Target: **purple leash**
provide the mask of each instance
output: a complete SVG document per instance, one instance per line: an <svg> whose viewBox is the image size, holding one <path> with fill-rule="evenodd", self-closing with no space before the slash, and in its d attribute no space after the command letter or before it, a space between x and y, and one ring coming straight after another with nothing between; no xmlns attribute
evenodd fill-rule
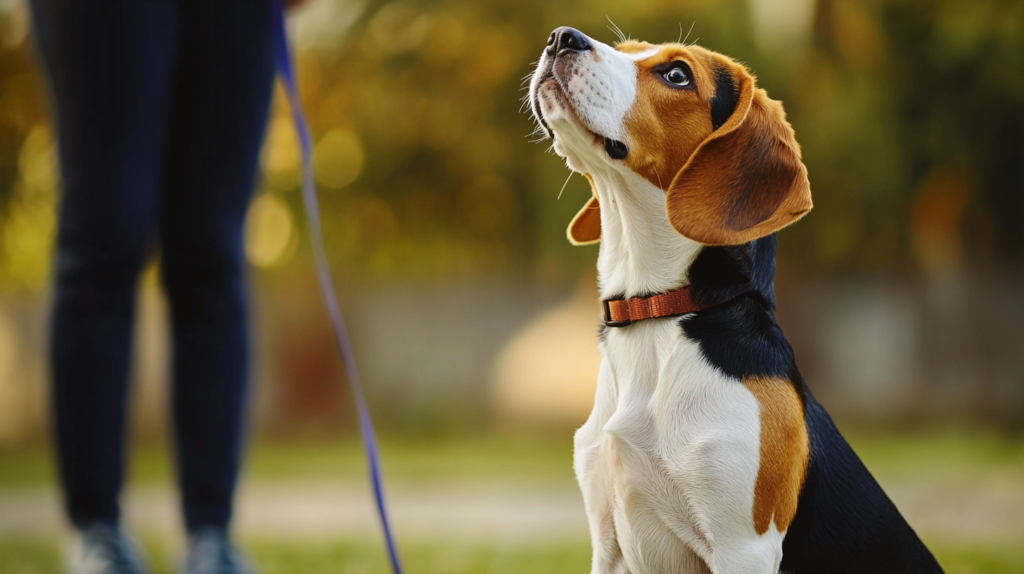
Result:
<svg viewBox="0 0 1024 574"><path fill-rule="evenodd" d="M378 514L380 519L392 572L396 574L401 574L402 570L389 522L384 499L383 484L377 441L371 417L368 409L347 330L336 297L322 238L320 214L313 176L312 145L308 126L298 94L286 32L284 11L281 0L269 0L277 71L286 94L301 149L302 169L302 198L308 222L308 228L319 288L332 324L335 339L343 360L350 388L357 411L360 433L367 462Z"/></svg>

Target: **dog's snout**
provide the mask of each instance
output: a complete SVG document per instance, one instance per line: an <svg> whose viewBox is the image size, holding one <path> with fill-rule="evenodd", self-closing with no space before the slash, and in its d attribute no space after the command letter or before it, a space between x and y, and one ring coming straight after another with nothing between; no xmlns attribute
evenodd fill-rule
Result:
<svg viewBox="0 0 1024 574"><path fill-rule="evenodd" d="M568 50L581 52L584 51L592 50L593 46L586 36L574 28L568 27L559 27L554 30L550 36L547 43L547 50L549 54L553 55L563 50Z"/></svg>

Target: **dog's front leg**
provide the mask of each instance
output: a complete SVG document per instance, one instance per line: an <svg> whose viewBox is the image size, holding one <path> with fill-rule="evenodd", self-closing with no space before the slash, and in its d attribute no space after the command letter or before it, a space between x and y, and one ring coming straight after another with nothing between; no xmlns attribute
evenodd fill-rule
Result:
<svg viewBox="0 0 1024 574"><path fill-rule="evenodd" d="M630 574L628 570L617 536L611 512L603 516L587 516L590 523L592 546L592 563L591 574Z"/></svg>
<svg viewBox="0 0 1024 574"><path fill-rule="evenodd" d="M596 449L580 449L579 444L579 435L585 432L586 426L577 433L576 467L577 477L582 491L592 543L592 574L629 574L618 539L614 518L613 503L614 492L611 483L611 475Z"/></svg>
<svg viewBox="0 0 1024 574"><path fill-rule="evenodd" d="M592 574L629 574L619 542L615 525L613 506L614 499L613 476L610 448L603 426L614 411L614 401L612 375L607 362L602 362L594 408L588 420L577 432L574 439L574 467L583 496L593 548Z"/></svg>

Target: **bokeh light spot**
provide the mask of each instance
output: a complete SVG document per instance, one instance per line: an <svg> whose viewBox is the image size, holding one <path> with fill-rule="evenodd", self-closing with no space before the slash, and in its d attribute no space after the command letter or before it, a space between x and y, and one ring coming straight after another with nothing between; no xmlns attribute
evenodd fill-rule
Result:
<svg viewBox="0 0 1024 574"><path fill-rule="evenodd" d="M51 196L57 182L57 167L56 150L49 127L44 124L34 126L22 145L18 160L18 165L21 177L31 189L28 191L41 191Z"/></svg>
<svg viewBox="0 0 1024 574"><path fill-rule="evenodd" d="M343 188L355 181L361 173L365 161L363 147L358 136L349 130L341 129L336 129L331 131L316 144L313 159L317 182L326 187L337 189Z"/></svg>
<svg viewBox="0 0 1024 574"><path fill-rule="evenodd" d="M267 183L278 189L286 189L294 187L297 183L299 160L299 146L290 117L283 115L271 119L264 148L263 161L263 166Z"/></svg>
<svg viewBox="0 0 1024 574"><path fill-rule="evenodd" d="M290 208L276 194L266 193L257 197L252 203L247 215L245 229L245 252L248 259L253 265L262 268L268 268L286 262L294 253L296 245L293 218Z"/></svg>

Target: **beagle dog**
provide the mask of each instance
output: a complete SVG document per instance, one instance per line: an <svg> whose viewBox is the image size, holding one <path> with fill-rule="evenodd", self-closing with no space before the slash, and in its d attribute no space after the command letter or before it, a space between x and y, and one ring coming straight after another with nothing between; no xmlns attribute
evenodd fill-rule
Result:
<svg viewBox="0 0 1024 574"><path fill-rule="evenodd" d="M529 98L536 121L570 168L588 178L594 195L568 226L569 240L576 245L601 241L598 259L599 291L606 310L599 338L602 360L592 414L575 435L574 466L583 495L593 544L592 573L841 574L942 572L940 567L837 430L802 379L789 346L774 318L775 232L803 217L813 206L800 149L780 103L770 99L745 67L722 55L693 45L624 41L613 48L566 26L552 32L531 80Z"/></svg>

